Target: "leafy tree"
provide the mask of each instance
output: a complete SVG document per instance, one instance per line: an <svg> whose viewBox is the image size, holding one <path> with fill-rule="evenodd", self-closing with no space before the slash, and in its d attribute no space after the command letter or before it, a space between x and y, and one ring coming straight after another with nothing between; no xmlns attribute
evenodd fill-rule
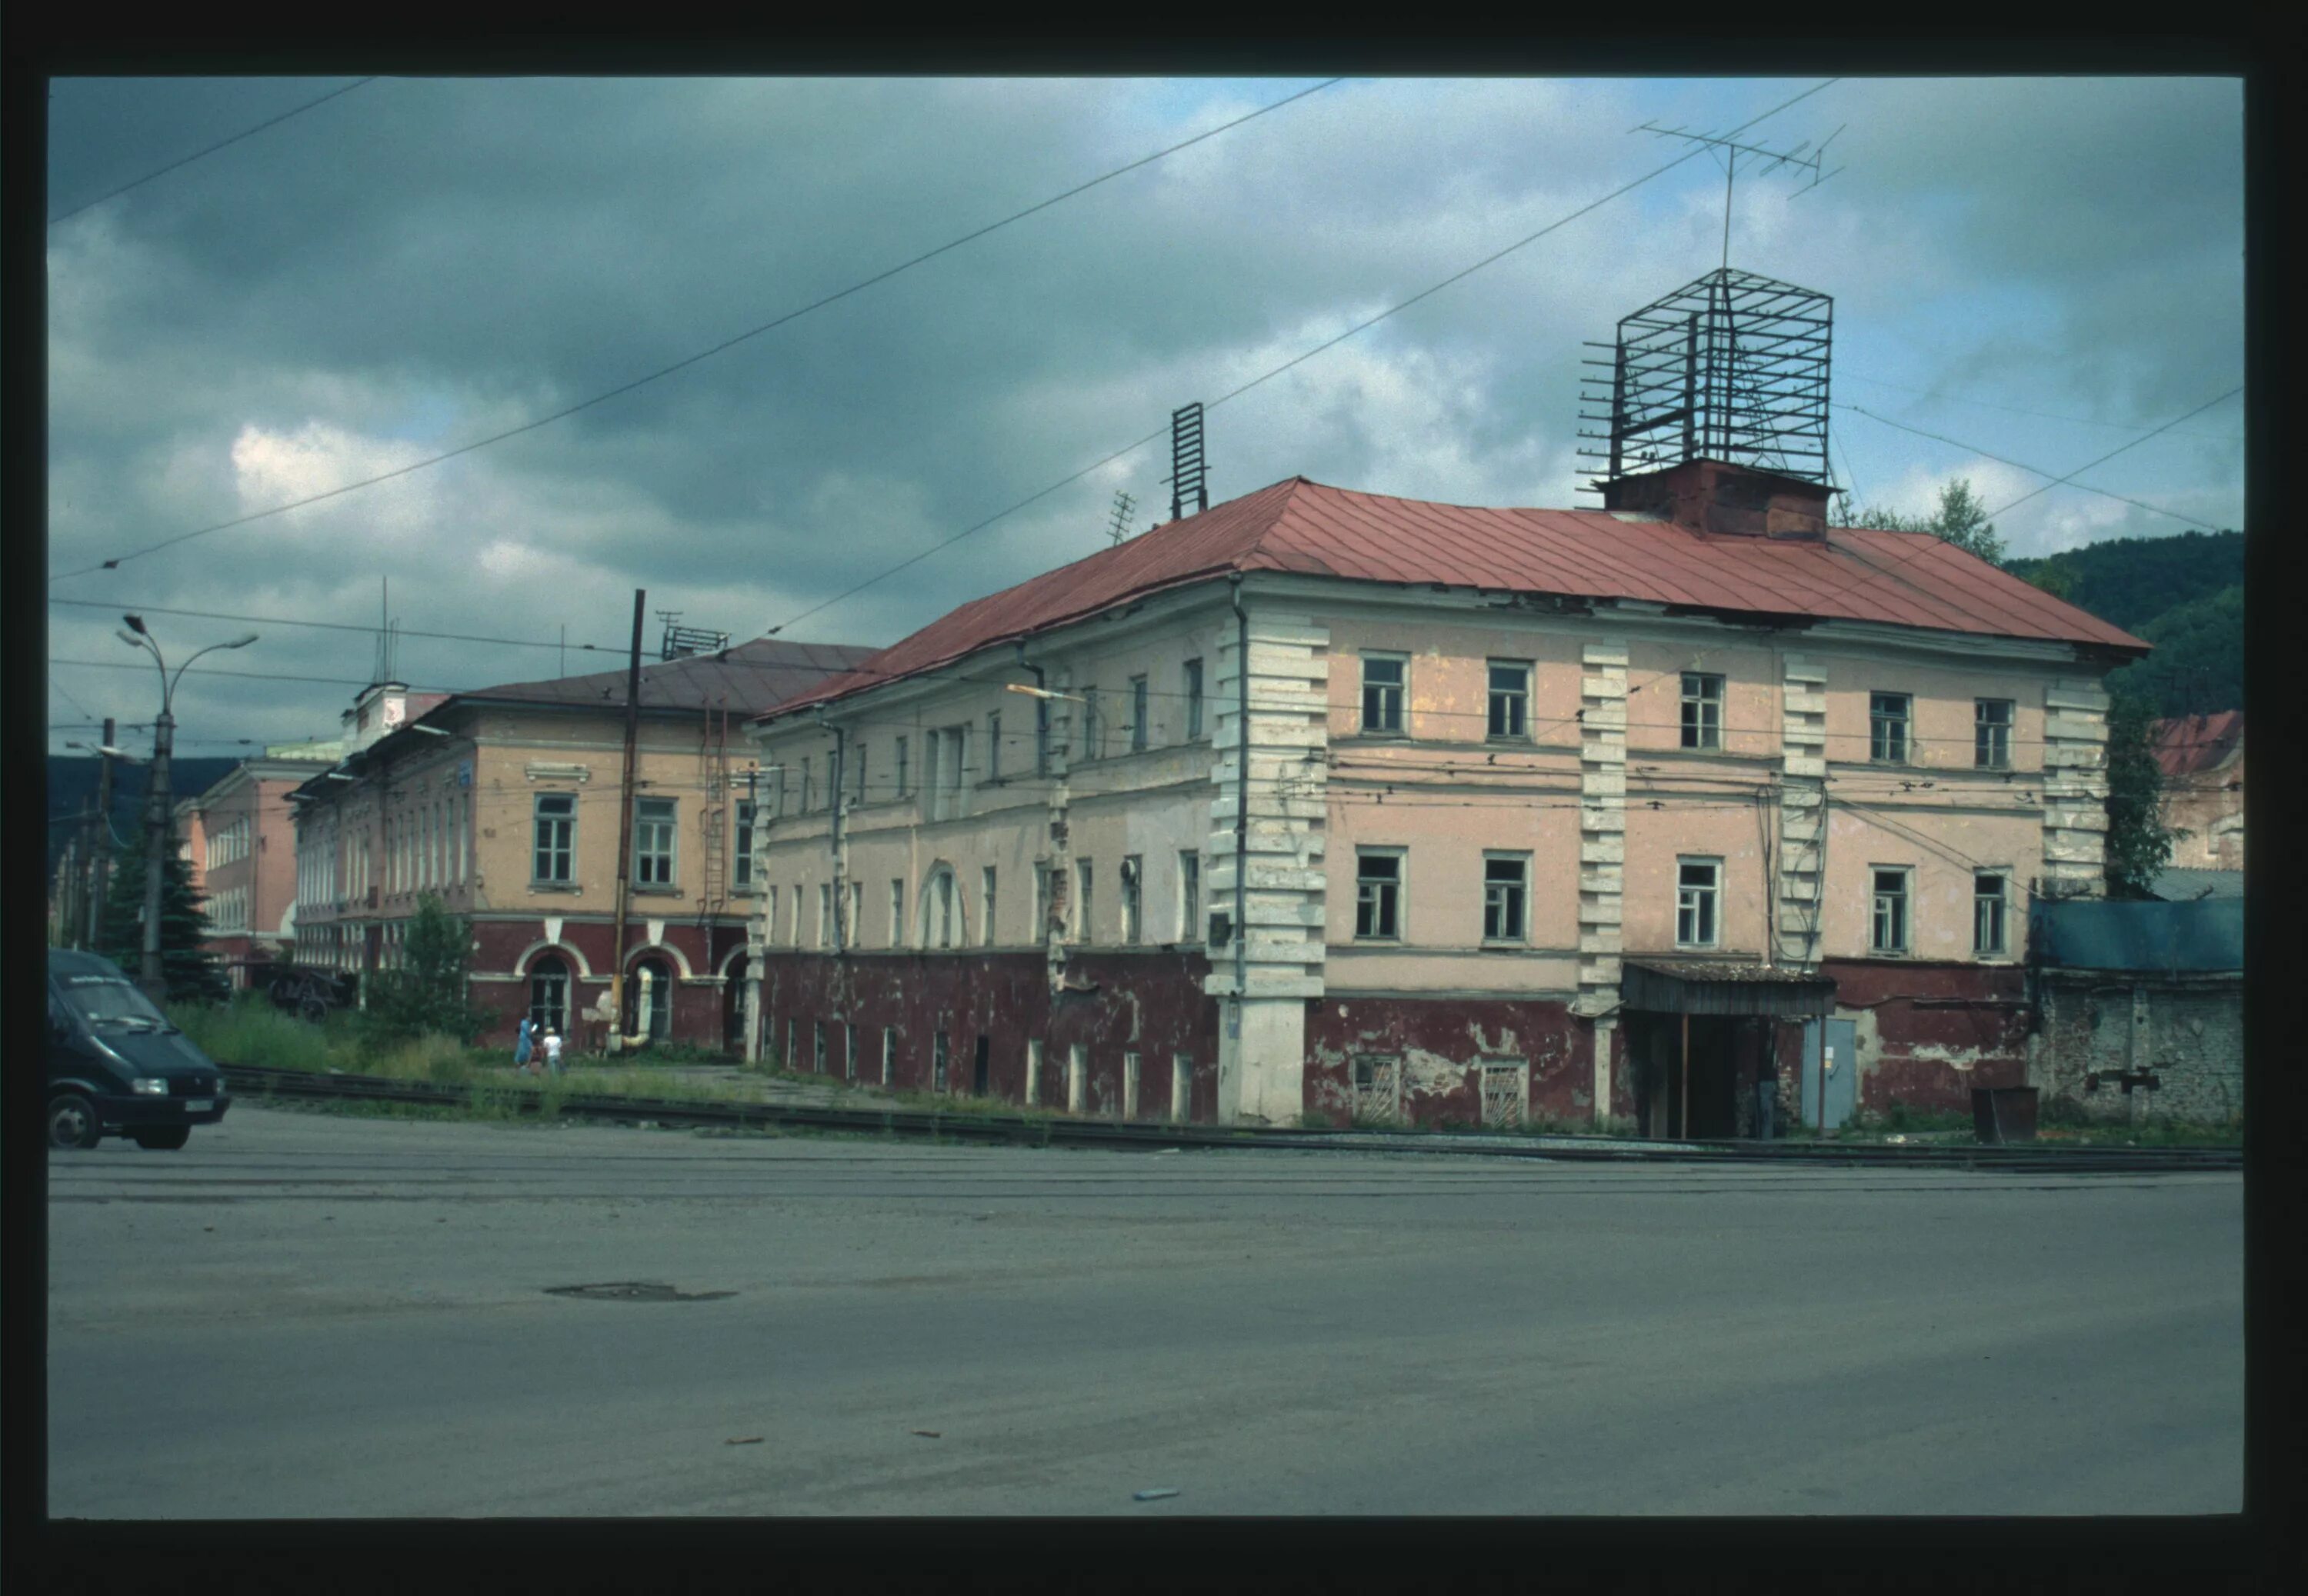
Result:
<svg viewBox="0 0 2308 1596"><path fill-rule="evenodd" d="M2108 786L2105 870L2106 890L2112 898L2140 899L2149 897L2152 882L2168 863L2174 844L2189 834L2163 825L2160 817L2162 772L2152 752L2151 731L2155 706L2135 692L2111 692L2106 774Z"/></svg>
<svg viewBox="0 0 2308 1596"><path fill-rule="evenodd" d="M189 862L173 846L165 853L162 883L160 953L168 1001L222 1002L230 996L229 978L203 945L211 932L202 897L192 889ZM106 904L100 922L98 951L121 966L133 981L142 969L143 921L147 874L145 848L141 836L112 846Z"/></svg>
<svg viewBox="0 0 2308 1596"><path fill-rule="evenodd" d="M373 1041L400 1041L428 1034L444 1034L469 1045L487 1025L487 1017L470 1003L468 984L471 955L471 932L467 920L448 913L435 894L422 894L400 946L399 962L371 975L363 1025Z"/></svg>
<svg viewBox="0 0 2308 1596"><path fill-rule="evenodd" d="M2071 567L2063 562L2057 555L2033 563L2027 571L2017 569L2023 562L2015 562L2005 567L2042 590L2063 601L2074 602L2076 578Z"/></svg>
<svg viewBox="0 0 2308 1596"><path fill-rule="evenodd" d="M1879 506L1864 510L1853 525L1865 528L1912 532L1928 532L1991 563L2002 563L2006 549L1968 479L1959 478L1942 488L1936 511L1928 518L1908 517Z"/></svg>

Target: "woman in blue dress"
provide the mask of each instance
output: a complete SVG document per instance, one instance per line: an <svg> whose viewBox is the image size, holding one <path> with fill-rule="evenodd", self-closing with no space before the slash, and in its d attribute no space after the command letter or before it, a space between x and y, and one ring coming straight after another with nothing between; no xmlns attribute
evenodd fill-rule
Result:
<svg viewBox="0 0 2308 1596"><path fill-rule="evenodd" d="M526 1068L530 1065L532 1053L532 1034L535 1022L530 1017L524 1017L520 1023L514 1053L514 1061L517 1068Z"/></svg>

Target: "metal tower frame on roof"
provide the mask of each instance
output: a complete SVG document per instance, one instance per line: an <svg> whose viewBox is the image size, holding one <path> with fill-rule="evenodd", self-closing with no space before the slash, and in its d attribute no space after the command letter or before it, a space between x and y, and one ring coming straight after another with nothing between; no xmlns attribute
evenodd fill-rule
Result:
<svg viewBox="0 0 2308 1596"><path fill-rule="evenodd" d="M1828 449L1832 299L1824 294L1726 266L1621 319L1615 344L1588 344L1610 355L1581 363L1606 373L1583 378L1581 420L1604 424L1606 430L1580 429L1580 436L1601 446L1580 448L1580 456L1601 462L1605 482L1707 458L1831 485Z"/></svg>

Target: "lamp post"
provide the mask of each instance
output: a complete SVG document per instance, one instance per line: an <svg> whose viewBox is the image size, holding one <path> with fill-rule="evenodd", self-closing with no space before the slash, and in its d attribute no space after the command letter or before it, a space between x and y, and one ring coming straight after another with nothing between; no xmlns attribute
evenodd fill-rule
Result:
<svg viewBox="0 0 2308 1596"><path fill-rule="evenodd" d="M155 728L153 768L148 791L146 879L140 987L156 1006L166 1001L166 983L161 957L160 929L166 853L172 830L170 775L174 723L172 712L173 692L185 669L205 653L225 648L239 649L258 640L257 633L198 650L170 674L155 640L140 615L123 615L129 630L116 633L126 644L150 652L160 674L163 697Z"/></svg>

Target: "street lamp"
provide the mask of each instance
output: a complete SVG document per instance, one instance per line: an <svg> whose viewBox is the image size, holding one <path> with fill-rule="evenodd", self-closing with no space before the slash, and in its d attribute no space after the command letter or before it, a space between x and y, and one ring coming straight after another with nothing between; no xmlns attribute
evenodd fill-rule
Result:
<svg viewBox="0 0 2308 1596"><path fill-rule="evenodd" d="M124 614L128 630L116 633L127 644L151 653L159 672L162 689L161 709L156 723L152 775L148 790L147 823L148 839L142 963L139 985L156 1005L165 1002L166 986L160 948L162 888L167 849L172 828L170 768L173 738L173 692L190 664L208 652L244 648L260 639L254 633L198 650L170 674L156 641L140 615Z"/></svg>

